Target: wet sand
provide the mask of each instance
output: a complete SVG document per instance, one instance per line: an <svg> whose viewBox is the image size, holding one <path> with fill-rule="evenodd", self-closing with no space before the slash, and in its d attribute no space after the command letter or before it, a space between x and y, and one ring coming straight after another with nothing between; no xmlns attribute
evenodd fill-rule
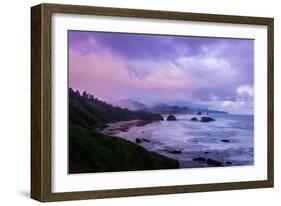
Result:
<svg viewBox="0 0 281 206"><path fill-rule="evenodd" d="M120 133L121 132L126 132L132 127L140 127L154 122L156 121L140 120L132 120L128 121L122 121L114 123L108 123L106 127L99 131L102 133L110 135L115 135Z"/></svg>

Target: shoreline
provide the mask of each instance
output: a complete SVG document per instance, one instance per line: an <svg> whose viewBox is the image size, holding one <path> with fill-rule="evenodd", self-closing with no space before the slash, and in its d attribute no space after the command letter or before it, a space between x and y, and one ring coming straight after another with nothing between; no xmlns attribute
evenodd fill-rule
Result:
<svg viewBox="0 0 281 206"><path fill-rule="evenodd" d="M159 140L151 138L145 129L142 131L142 128L133 128L147 125L156 121L132 120L130 121L125 121L108 124L108 126L101 132L110 135L115 135L132 142L137 145L144 147L148 151L152 151L169 158L176 160L180 163L180 168L197 168L219 166L234 166L253 165L254 162L246 159L239 159L234 158L239 152L236 148L225 150L209 148L201 148L200 150L188 151L181 147L172 147L164 146L163 148L159 148L157 144ZM216 138L209 138L212 144L223 144L228 147L231 145L236 143L236 140L229 137L218 137ZM191 124L196 124L205 126L207 124L195 123L192 122ZM134 134L135 130L140 130L141 132L137 132L137 135Z"/></svg>
<svg viewBox="0 0 281 206"><path fill-rule="evenodd" d="M118 136L103 134L100 132L90 130L74 124L71 124L70 129L71 133L70 137L69 158L69 174L85 173L106 172L135 171L146 170L175 169L181 168L180 167L179 161L152 151L150 151L139 145L131 142ZM133 121L134 125L139 121ZM81 136L83 136L83 140L81 140Z"/></svg>
<svg viewBox="0 0 281 206"><path fill-rule="evenodd" d="M189 151L184 148L180 146L167 146L159 145L159 141L162 141L162 139L159 140L152 138L150 132L146 131L147 127L139 128L139 127L148 125L158 121L132 120L130 121L123 121L107 124L107 127L100 131L101 133L109 135L115 135L126 140L128 140L137 145L140 145L148 151L152 151L169 158L176 160L180 163L180 168L197 168L219 166L232 166L253 165L254 162L252 160L244 159L238 159L241 157L236 157L240 152L247 153L244 148L243 150L230 146L236 143L236 139L228 136L207 138L210 142L210 144L216 144L228 147L231 149L209 148L200 148L200 150ZM187 121L191 124L196 124L201 125L205 128L206 123L194 122L190 121L189 117L183 120L179 117L178 121ZM190 142L191 145L196 143ZM164 123L169 124L165 121Z"/></svg>
<svg viewBox="0 0 281 206"><path fill-rule="evenodd" d="M132 127L139 127L144 126L152 123L157 121L153 120L145 120L135 119L137 120L121 121L113 123L109 123L108 122L107 127L104 128L99 130L98 131L104 134L111 135L115 135L121 132L126 132Z"/></svg>

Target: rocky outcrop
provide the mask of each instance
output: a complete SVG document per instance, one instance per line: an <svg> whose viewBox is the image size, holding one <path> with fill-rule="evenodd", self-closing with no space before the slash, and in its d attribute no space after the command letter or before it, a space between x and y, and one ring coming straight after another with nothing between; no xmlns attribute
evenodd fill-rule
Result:
<svg viewBox="0 0 281 206"><path fill-rule="evenodd" d="M145 138L136 138L135 142L138 144L142 143L143 142L150 142L150 140Z"/></svg>
<svg viewBox="0 0 281 206"><path fill-rule="evenodd" d="M165 150L169 153L176 154L182 154L182 151L180 150Z"/></svg>
<svg viewBox="0 0 281 206"><path fill-rule="evenodd" d="M192 121L200 121L195 117L193 117L189 120Z"/></svg>
<svg viewBox="0 0 281 206"><path fill-rule="evenodd" d="M206 162L206 159L203 157L196 157L198 158L193 158L193 161L198 162Z"/></svg>
<svg viewBox="0 0 281 206"><path fill-rule="evenodd" d="M210 159L208 159L207 162L208 165L217 166L222 166L222 162L216 160Z"/></svg>
<svg viewBox="0 0 281 206"><path fill-rule="evenodd" d="M150 142L150 140L145 138L141 138L141 141L146 142Z"/></svg>
<svg viewBox="0 0 281 206"><path fill-rule="evenodd" d="M142 143L141 142L141 139L137 138L136 138L135 142L138 144Z"/></svg>
<svg viewBox="0 0 281 206"><path fill-rule="evenodd" d="M204 117L201 118L201 122L208 122L215 121L215 119L212 119L214 118L204 116Z"/></svg>
<svg viewBox="0 0 281 206"><path fill-rule="evenodd" d="M202 112L198 111L197 114L198 115L202 115Z"/></svg>
<svg viewBox="0 0 281 206"><path fill-rule="evenodd" d="M177 121L176 117L174 115L170 115L167 117L167 121Z"/></svg>

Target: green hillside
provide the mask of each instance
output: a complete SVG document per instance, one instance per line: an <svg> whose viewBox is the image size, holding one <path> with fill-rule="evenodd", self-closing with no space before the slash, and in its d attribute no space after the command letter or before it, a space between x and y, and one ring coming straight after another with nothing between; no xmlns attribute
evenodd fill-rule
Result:
<svg viewBox="0 0 281 206"><path fill-rule="evenodd" d="M136 144L115 136L110 136L97 132L97 128L105 127L107 123L108 123L138 119L152 121L164 120L161 115L147 112L142 112L132 111L118 107L115 107L103 101L97 99L85 92L81 96L79 92L75 92L71 89L69 89L69 173L107 172L120 171L145 170L162 169L168 169L179 168L179 162L156 153L145 150L144 148Z"/></svg>
<svg viewBox="0 0 281 206"><path fill-rule="evenodd" d="M105 135L70 123L69 132L69 173L76 173L99 172L127 171L138 170L168 169L179 168L179 162L153 152L149 152L142 147L138 145L118 137Z"/></svg>
<svg viewBox="0 0 281 206"><path fill-rule="evenodd" d="M70 87L69 92L69 119L71 122L86 128L101 128L106 126L106 123L109 123L121 121L125 121L137 119L146 120L150 121L163 120L163 118L161 115L153 113L141 111L131 111L127 109L122 108L113 106L107 103L96 98L92 95L84 92L81 96L79 92L74 92Z"/></svg>

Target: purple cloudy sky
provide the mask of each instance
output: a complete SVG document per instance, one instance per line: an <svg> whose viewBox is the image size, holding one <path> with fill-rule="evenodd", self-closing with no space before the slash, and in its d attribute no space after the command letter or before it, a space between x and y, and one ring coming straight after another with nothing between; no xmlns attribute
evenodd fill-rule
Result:
<svg viewBox="0 0 281 206"><path fill-rule="evenodd" d="M149 105L160 103L222 110L234 113L253 114L253 80L254 60L253 56L254 40L238 39L213 38L178 36L169 36L134 34L91 32L69 31L69 86L80 91L85 90L101 99L114 103L122 99L133 99Z"/></svg>

